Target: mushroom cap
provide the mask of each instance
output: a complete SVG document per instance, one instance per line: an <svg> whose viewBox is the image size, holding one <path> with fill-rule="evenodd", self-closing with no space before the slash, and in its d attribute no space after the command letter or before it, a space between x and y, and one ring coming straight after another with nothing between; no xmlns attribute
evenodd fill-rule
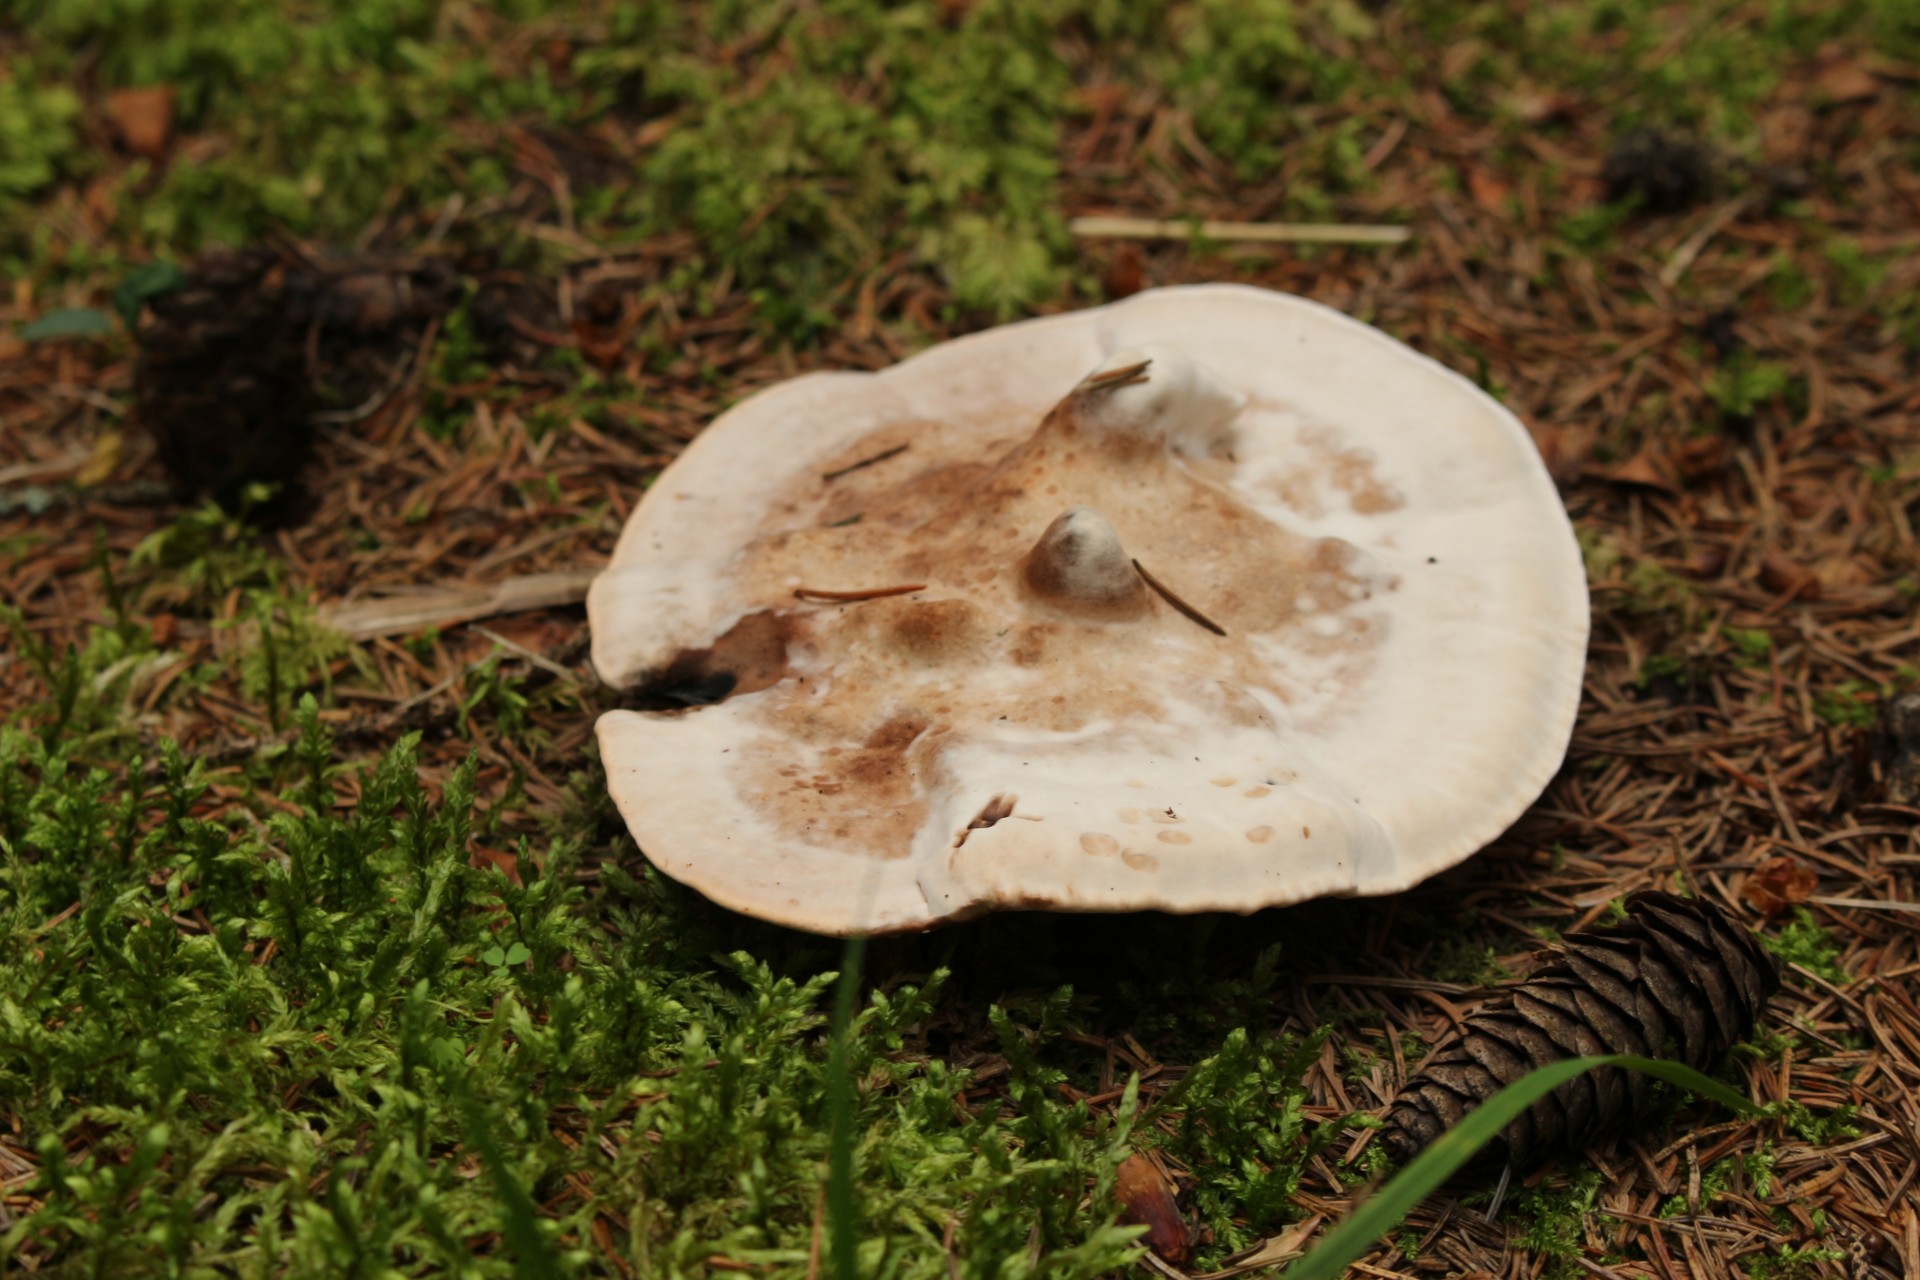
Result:
<svg viewBox="0 0 1920 1280"><path fill-rule="evenodd" d="M648 490L588 598L595 667L643 709L606 712L597 728L611 793L641 848L662 870L729 908L817 933L891 932L998 909L1248 911L1324 895L1393 893L1458 862L1498 835L1542 791L1564 756L1578 703L1589 621L1583 562L1557 492L1521 422L1470 382L1367 325L1309 300L1246 286L1203 285L1152 290L1108 306L1011 324L942 344L878 373L815 373L763 390L720 416Z"/></svg>

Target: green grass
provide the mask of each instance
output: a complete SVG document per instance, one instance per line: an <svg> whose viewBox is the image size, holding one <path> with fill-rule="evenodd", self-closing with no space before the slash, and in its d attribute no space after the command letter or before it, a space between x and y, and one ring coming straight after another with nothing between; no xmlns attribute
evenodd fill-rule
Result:
<svg viewBox="0 0 1920 1280"><path fill-rule="evenodd" d="M1740 1115L1758 1115L1759 1108L1729 1087L1679 1063L1628 1055L1570 1058L1530 1072L1475 1108L1454 1129L1448 1130L1333 1229L1306 1256L1286 1269L1281 1280L1330 1280L1344 1273L1347 1264L1399 1225L1406 1216L1532 1104L1566 1082L1592 1070L1610 1066L1636 1071L1710 1098ZM1573 1260L1581 1254L1580 1237L1592 1217L1599 1188L1598 1173L1576 1176L1568 1189L1545 1194L1529 1193L1523 1213L1531 1219L1526 1236L1527 1246L1575 1274Z"/></svg>
<svg viewBox="0 0 1920 1280"><path fill-rule="evenodd" d="M1849 982L1852 976L1838 963L1844 949L1828 930L1815 921L1810 910L1796 906L1793 919L1781 925L1766 942L1770 950L1785 963L1800 966L1837 985Z"/></svg>
<svg viewBox="0 0 1920 1280"><path fill-rule="evenodd" d="M1752 151L1756 106L1788 66L1828 39L1858 39L1893 57L1920 58L1920 21L1902 0L1779 0L1756 9L1697 11L1644 0L1524 5L1421 0L1405 5L1396 39L1356 0L982 0L969 4L851 0L799 7L786 0L523 0L469 8L428 0L331 0L290 9L280 0L21 0L1 26L0 268L51 285L213 243L246 242L275 227L335 241L352 241L372 219L429 221L452 194L480 206L513 190L520 139L556 140L571 215L588 237L613 246L665 232L691 232L697 249L680 261L673 287L695 297L727 282L751 293L768 328L793 338L814 335L848 313L860 283L909 267L944 279L963 314L992 318L1073 299L1085 290L1060 212L1063 128L1090 111L1080 84L1152 85L1242 182L1274 185L1274 217L1341 217L1347 200L1370 189L1363 154L1423 84L1440 88L1460 115L1497 126L1504 156L1536 128L1515 109L1512 86L1553 85L1592 99L1616 131L1644 122L1698 132L1736 156ZM80 124L106 90L171 84L190 161L115 163ZM60 181L100 180L106 227L39 203ZM1575 254L1595 250L1619 229L1626 211L1600 208L1563 231ZM1843 240L1834 242L1834 266L1854 290L1870 287L1876 266ZM1456 72L1435 81L1434 50L1470 51Z"/></svg>
<svg viewBox="0 0 1920 1280"><path fill-rule="evenodd" d="M647 1275L700 1275L717 1255L802 1275L829 1147L830 1054L821 1006L832 972L782 974L750 952L709 955L672 890L607 865L590 897L576 880L582 838L563 830L520 847L524 886L469 866L469 841L492 837L475 804L471 761L429 789L411 737L364 766L341 766L311 695L292 714L300 735L289 749L255 768L255 784L286 804L219 805L207 770L166 744L148 753L124 726L121 702L154 652L140 627L101 631L84 651L55 655L18 639L43 674L48 696L0 729L0 1097L41 1168L33 1209L0 1237L0 1251L95 1274L615 1274L594 1238L596 1220L611 1224L610 1250ZM967 1076L917 1043L947 977L938 970L861 996L841 1058L856 1081L849 1112L862 1270L944 1276L943 1237L970 1274L1094 1276L1124 1262L1132 1233L1112 1225L1111 1174L1126 1145L1130 1112L1106 1121L1051 1094L1058 1026L994 1013L1011 1071L1013 1108L957 1106ZM581 776L579 823L598 805L598 778ZM343 810L337 790L351 776L360 801Z"/></svg>

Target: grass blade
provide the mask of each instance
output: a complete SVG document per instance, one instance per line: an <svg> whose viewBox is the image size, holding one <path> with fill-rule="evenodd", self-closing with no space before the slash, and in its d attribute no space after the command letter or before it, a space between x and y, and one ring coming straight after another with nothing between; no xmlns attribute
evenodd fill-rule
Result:
<svg viewBox="0 0 1920 1280"><path fill-rule="evenodd" d="M854 1280L857 1267L857 1245L854 1185L854 1087L851 1071L852 1026L866 943L862 935L847 939L837 985L827 1083L827 1102L830 1124L826 1211L830 1245L830 1274L834 1280Z"/></svg>
<svg viewBox="0 0 1920 1280"><path fill-rule="evenodd" d="M30 343L69 338L106 336L114 331L113 318L105 312L94 308L60 308L44 315L19 329L19 337L23 342Z"/></svg>
<svg viewBox="0 0 1920 1280"><path fill-rule="evenodd" d="M465 1128L468 1141L477 1151L500 1200L502 1232L515 1254L515 1275L526 1280L562 1280L565 1272L539 1227L540 1212L528 1188L517 1178L485 1112L469 1089L459 1068L447 1068L442 1073L443 1082Z"/></svg>
<svg viewBox="0 0 1920 1280"><path fill-rule="evenodd" d="M1508 1086L1471 1112L1461 1124L1445 1133L1324 1238L1321 1243L1284 1272L1281 1280L1333 1280L1343 1274L1348 1264L1401 1223L1409 1213L1519 1115L1552 1090L1586 1072L1601 1067L1618 1067L1648 1074L1711 1098L1741 1115L1755 1114L1759 1108L1730 1087L1680 1063L1631 1055L1608 1055L1572 1059L1540 1068Z"/></svg>

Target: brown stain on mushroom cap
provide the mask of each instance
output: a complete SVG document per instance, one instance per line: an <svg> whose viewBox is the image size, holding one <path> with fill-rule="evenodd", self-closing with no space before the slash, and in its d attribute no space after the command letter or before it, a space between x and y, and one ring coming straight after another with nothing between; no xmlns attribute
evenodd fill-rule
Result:
<svg viewBox="0 0 1920 1280"><path fill-rule="evenodd" d="M1304 426L1298 431L1299 463L1268 484L1271 492L1288 507L1306 517L1324 516L1329 506L1342 497L1356 514L1373 515L1396 511L1406 504L1401 491L1379 478L1373 453L1345 443L1341 434L1329 425L1317 423ZM1260 407L1275 412L1285 412L1285 406L1255 401Z"/></svg>
<svg viewBox="0 0 1920 1280"><path fill-rule="evenodd" d="M962 598L927 599L916 596L879 601L836 620L848 633L849 645L869 646L905 664L962 664L975 659L986 640L986 620L978 606Z"/></svg>
<svg viewBox="0 0 1920 1280"><path fill-rule="evenodd" d="M922 714L910 709L895 712L852 739L858 746L843 746L855 725L834 714L794 715L791 726L802 735L796 741L763 734L740 749L734 777L744 800L771 818L788 837L851 849L886 861L905 857L928 813L919 778L930 769L941 731Z"/></svg>
<svg viewBox="0 0 1920 1280"><path fill-rule="evenodd" d="M1316 600L1315 611L1341 612L1374 587L1353 546L1339 539L1304 537L1270 523L1226 486L1202 474L1206 467L1166 452L1101 450L1073 437L1059 424L1072 420L1071 396L1027 439L1011 446L991 465L925 459L910 465L911 452L834 482L831 503L814 502L814 519L790 525L778 517L737 559L735 588L748 598L779 601L795 581L834 589L879 588L898 582L927 582L926 599L967 598L995 617L1025 622L1035 617L1032 602L1018 599L1034 547L1070 506L1090 506L1112 523L1129 555L1153 566L1156 574L1230 632L1278 633L1297 621L1303 597ZM807 493L823 488L816 474L801 473L774 509L804 517ZM897 434L891 428L844 451L863 456ZM1150 609L1172 627L1179 621L1156 605Z"/></svg>
<svg viewBox="0 0 1920 1280"><path fill-rule="evenodd" d="M926 424L886 426L842 449L830 467L797 473L758 536L734 559L728 591L780 619L784 679L771 684L757 665L731 696L753 693L758 740L727 763L737 790L785 836L885 859L904 857L925 810L942 748L982 733L1076 733L1095 723L1153 723L1169 699L1199 700L1226 724L1257 724L1265 715L1252 688L1288 703L1299 693L1275 662L1276 651L1296 653L1347 681L1360 679L1383 632L1365 604L1377 585L1360 554L1344 540L1297 535L1260 516L1229 488L1206 475L1208 460L1089 438L1074 428L1079 401L1069 395L1022 441L1007 422L993 459L959 463L902 445L931 433ZM1076 505L1093 508L1125 547L1228 632L1210 635L1144 589L1090 602L1057 599L1043 568L1036 588L1035 549ZM794 583L836 591L877 591L905 581L927 584L912 595L792 606ZM896 743L884 726L916 724L910 739ZM805 763L796 779L779 775L798 755ZM870 457L883 460L849 471L839 469Z"/></svg>

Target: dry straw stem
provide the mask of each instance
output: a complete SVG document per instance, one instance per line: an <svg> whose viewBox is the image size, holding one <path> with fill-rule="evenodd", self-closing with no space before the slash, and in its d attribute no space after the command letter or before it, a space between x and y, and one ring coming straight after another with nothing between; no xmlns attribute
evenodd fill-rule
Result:
<svg viewBox="0 0 1920 1280"><path fill-rule="evenodd" d="M1099 215L1074 218L1068 226L1073 235L1092 239L1205 240L1271 243L1310 243L1366 245L1395 245L1405 243L1413 237L1410 227L1376 224L1326 224L1166 220L1116 215Z"/></svg>
<svg viewBox="0 0 1920 1280"><path fill-rule="evenodd" d="M490 617L575 604L584 598L594 570L572 570L533 574L496 583L446 587L423 592L345 603L320 610L319 623L354 640L406 634Z"/></svg>

